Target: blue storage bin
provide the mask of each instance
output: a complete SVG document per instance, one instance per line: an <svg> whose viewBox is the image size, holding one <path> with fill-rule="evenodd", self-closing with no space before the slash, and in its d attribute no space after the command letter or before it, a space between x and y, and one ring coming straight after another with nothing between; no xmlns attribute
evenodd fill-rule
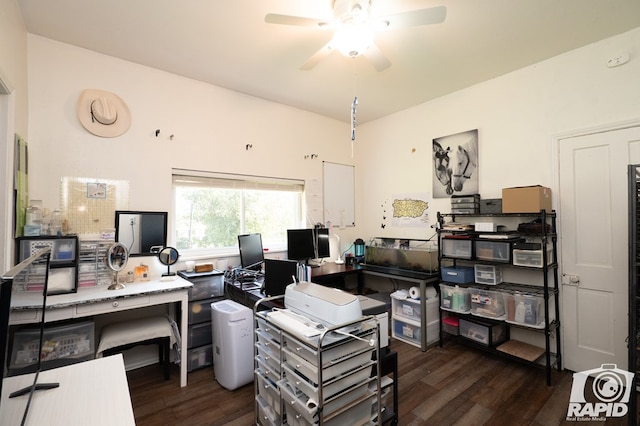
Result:
<svg viewBox="0 0 640 426"><path fill-rule="evenodd" d="M473 283L475 279L474 268L467 266L459 266L455 267L441 267L441 279L444 281L461 284L469 283Z"/></svg>

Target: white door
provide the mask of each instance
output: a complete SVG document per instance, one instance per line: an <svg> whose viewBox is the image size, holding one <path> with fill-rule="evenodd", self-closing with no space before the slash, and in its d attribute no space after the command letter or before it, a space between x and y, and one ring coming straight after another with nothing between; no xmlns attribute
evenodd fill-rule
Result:
<svg viewBox="0 0 640 426"><path fill-rule="evenodd" d="M581 371L600 367L604 363L617 364L618 368L627 369L628 355L626 343L628 324L628 229L627 164L640 163L640 126L568 138L559 140L559 229L561 242L562 282L562 302L561 309L563 341L563 367L573 371Z"/></svg>

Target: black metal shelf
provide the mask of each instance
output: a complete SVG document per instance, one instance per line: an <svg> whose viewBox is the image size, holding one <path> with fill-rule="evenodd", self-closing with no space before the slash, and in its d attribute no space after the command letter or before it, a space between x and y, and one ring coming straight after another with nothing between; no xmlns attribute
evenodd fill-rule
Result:
<svg viewBox="0 0 640 426"><path fill-rule="evenodd" d="M546 367L546 359L545 361L546 354L541 355L539 358L532 362L512 354L505 352L493 347L489 347L482 344L458 335L454 335L444 332L448 335L447 339L462 343L470 347L484 351L493 354L528 365L532 365L538 368L545 369ZM550 364L551 366L559 369L560 358L557 353L550 352L551 361Z"/></svg>
<svg viewBox="0 0 640 426"><path fill-rule="evenodd" d="M503 283L496 285L484 285L475 283L461 284L441 281L446 284L486 289L507 289L510 285L524 288L544 298L544 305L545 325L541 328L508 322L502 319L492 319L475 315L470 313L462 314L440 308L440 321L442 325L443 311L463 317L474 317L495 323L504 323L507 329L516 328L532 332L543 333L545 341L544 352L539 359L533 362L458 336L459 341L501 356L530 364L545 367L547 384L551 386L551 370L555 368L560 371L562 366L560 330L559 293L559 284L557 254L556 211L547 212L543 210L539 212L525 213L490 213L486 214L454 213L437 213L438 231L438 263L440 269L443 261L452 265L487 264L542 273L543 286L538 286L515 283ZM478 232L449 229L442 229L446 218L451 218L451 222L455 222L457 218L471 218L473 217L522 218L539 218L543 225L540 233L522 232L513 235L522 238L537 238L541 242L542 258L542 267L513 265L512 257L507 261L489 261L482 259L476 259L474 255L470 258L460 258L443 255L441 241L444 236L450 234L468 234L474 237ZM473 241L505 242L509 239L468 238ZM555 316L554 320L549 320L551 312L550 302L553 298ZM555 332L555 352L552 348L551 336ZM440 345L442 345L444 332L440 326ZM551 258L547 257L547 245L551 246ZM439 291L440 297L442 306L442 295Z"/></svg>

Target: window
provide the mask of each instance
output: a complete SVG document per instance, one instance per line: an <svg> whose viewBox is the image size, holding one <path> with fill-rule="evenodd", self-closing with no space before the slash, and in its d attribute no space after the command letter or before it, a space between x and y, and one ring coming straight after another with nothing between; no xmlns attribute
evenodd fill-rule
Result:
<svg viewBox="0 0 640 426"><path fill-rule="evenodd" d="M297 180L176 170L174 169L172 179L173 183L174 223L174 239L176 248L181 251L203 252L209 254L227 254L237 252L237 235L258 232L262 235L263 247L275 250L286 249L286 229L300 227L303 223L303 198L304 182Z"/></svg>

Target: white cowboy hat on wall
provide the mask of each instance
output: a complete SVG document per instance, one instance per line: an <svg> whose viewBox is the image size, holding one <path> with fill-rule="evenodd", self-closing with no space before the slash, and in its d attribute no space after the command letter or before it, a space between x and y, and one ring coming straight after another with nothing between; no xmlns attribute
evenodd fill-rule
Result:
<svg viewBox="0 0 640 426"><path fill-rule="evenodd" d="M131 123L131 119L129 109L125 102L117 95L110 92L94 89L86 89L81 94L78 101L78 116L79 120L85 129L96 136L108 138L120 136L128 130Z"/></svg>

